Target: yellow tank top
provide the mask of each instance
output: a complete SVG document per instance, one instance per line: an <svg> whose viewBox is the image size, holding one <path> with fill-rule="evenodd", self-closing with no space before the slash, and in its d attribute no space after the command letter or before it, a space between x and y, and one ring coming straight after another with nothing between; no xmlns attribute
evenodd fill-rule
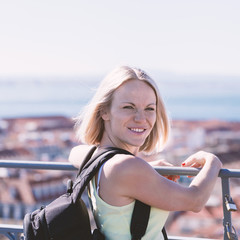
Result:
<svg viewBox="0 0 240 240"><path fill-rule="evenodd" d="M96 189L95 176L90 183L90 192L91 198L90 200L92 204L94 218L100 230L104 235L106 240L131 240L130 227L131 218L135 202L135 201L127 205L119 207L110 205L103 201L99 196ZM149 221L147 229L145 234L142 240L159 240L164 239L162 233L162 229L167 219L169 211L164 211L160 209L154 208L152 207L151 209Z"/></svg>

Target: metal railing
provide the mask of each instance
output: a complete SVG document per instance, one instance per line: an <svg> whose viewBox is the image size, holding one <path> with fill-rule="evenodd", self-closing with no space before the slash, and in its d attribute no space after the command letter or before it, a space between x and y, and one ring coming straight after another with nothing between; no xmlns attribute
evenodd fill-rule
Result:
<svg viewBox="0 0 240 240"><path fill-rule="evenodd" d="M236 238L229 238L234 235L231 216L231 212L235 206L231 200L229 178L240 178L240 169L221 169L219 173L219 177L221 178L222 188L222 194L223 216L224 240L233 239L238 239ZM55 170L76 171L76 168L67 162L41 162L37 161L5 160L0 160L0 168L11 168L36 169ZM169 167L154 167L159 174L166 175L196 176L199 173L200 169L193 168ZM7 236L10 240L24 239L22 235L23 231L23 226L19 225L0 224L0 234ZM169 239L172 240L188 239L189 240L198 239L194 238L178 237L170 236Z"/></svg>

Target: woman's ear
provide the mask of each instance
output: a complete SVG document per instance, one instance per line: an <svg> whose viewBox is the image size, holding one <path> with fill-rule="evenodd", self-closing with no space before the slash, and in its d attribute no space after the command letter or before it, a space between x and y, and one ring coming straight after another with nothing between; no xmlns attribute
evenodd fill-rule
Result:
<svg viewBox="0 0 240 240"><path fill-rule="evenodd" d="M104 108L101 112L101 116L104 121L106 121L110 120L108 111L105 109Z"/></svg>

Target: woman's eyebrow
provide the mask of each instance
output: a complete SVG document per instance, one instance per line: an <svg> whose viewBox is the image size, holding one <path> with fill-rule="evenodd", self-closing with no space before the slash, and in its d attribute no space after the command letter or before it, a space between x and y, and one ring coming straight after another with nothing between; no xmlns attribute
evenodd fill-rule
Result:
<svg viewBox="0 0 240 240"><path fill-rule="evenodd" d="M154 106L158 105L155 103L151 103L146 106L152 105L156 105Z"/></svg>
<svg viewBox="0 0 240 240"><path fill-rule="evenodd" d="M135 105L135 104L131 102L122 102L122 104L128 104L136 106Z"/></svg>
<svg viewBox="0 0 240 240"><path fill-rule="evenodd" d="M135 104L131 102L122 102L122 104L128 104L136 106L135 105ZM150 103L145 106L148 106L152 105L156 106L158 104L154 103Z"/></svg>

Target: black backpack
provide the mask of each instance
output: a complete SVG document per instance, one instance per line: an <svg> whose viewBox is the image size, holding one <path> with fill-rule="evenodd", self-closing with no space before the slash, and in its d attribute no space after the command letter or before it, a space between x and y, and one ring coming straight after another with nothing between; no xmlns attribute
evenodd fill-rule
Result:
<svg viewBox="0 0 240 240"><path fill-rule="evenodd" d="M104 237L98 229L96 229L92 232L87 208L81 197L82 194L91 179L95 176L102 164L111 158L116 154L131 154L130 152L117 148L106 148L99 151L94 157L90 158L97 147L93 147L88 154L83 162L73 186L69 186L67 192L59 197L48 205L25 215L23 224L25 240L104 240ZM149 206L138 201L136 201L132 217L131 228L132 239L140 239L145 233L147 226L150 210Z"/></svg>

